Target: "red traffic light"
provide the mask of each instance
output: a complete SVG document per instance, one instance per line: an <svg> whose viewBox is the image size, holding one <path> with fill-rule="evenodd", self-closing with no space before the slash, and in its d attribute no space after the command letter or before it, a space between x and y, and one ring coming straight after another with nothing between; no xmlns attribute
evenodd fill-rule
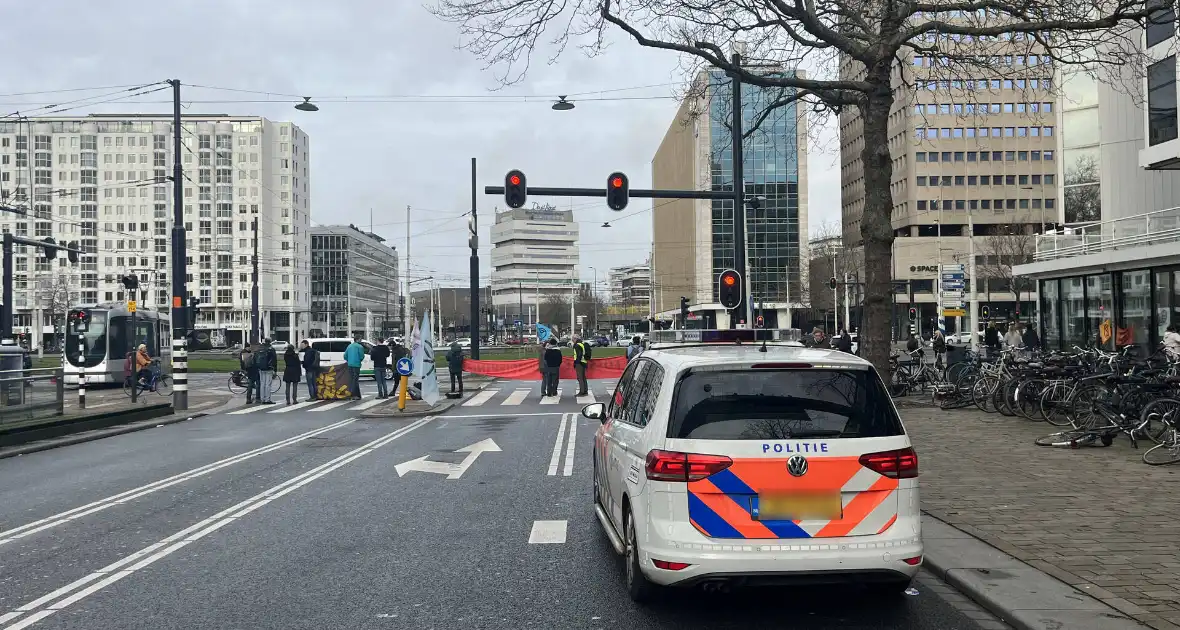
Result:
<svg viewBox="0 0 1180 630"><path fill-rule="evenodd" d="M729 269L722 272L719 277L718 298L719 302L726 308L730 309L735 308L739 305L742 299L742 289L740 277L736 270Z"/></svg>
<svg viewBox="0 0 1180 630"><path fill-rule="evenodd" d="M509 177L510 184L515 186L521 184L521 179L519 175L513 174Z"/></svg>
<svg viewBox="0 0 1180 630"><path fill-rule="evenodd" d="M623 178L616 176L611 179L611 186L614 188L621 188L624 183Z"/></svg>
<svg viewBox="0 0 1180 630"><path fill-rule="evenodd" d="M730 286L734 285L736 283L736 279L734 275L730 274L726 274L722 276L722 281L725 285Z"/></svg>

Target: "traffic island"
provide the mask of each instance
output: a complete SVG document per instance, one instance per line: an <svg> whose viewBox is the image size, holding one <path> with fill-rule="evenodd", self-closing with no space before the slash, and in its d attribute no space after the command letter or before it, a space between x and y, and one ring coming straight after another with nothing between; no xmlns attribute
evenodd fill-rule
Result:
<svg viewBox="0 0 1180 630"><path fill-rule="evenodd" d="M477 376L464 378L465 389L462 396L457 398L441 397L438 403L432 407L420 400L406 400L406 407L404 411L398 409L396 395L391 395L389 402L364 411L359 416L363 418L411 418L432 415L438 415L446 412L466 399L490 385L495 379Z"/></svg>

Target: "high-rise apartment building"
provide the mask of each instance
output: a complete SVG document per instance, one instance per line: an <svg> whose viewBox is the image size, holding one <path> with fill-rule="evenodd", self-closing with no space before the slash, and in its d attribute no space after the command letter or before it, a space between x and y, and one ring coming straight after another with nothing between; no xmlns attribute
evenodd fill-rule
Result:
<svg viewBox="0 0 1180 630"><path fill-rule="evenodd" d="M170 309L171 230L173 223L173 128L171 115L102 115L73 118L43 118L0 122L0 200L7 205L29 209L28 217L0 212L0 228L20 236L79 242L85 252L76 266L59 256L53 263L27 248L17 248L14 264L14 332L30 332L59 323L67 307L127 299L117 278L129 272L140 275L140 308ZM284 340L291 332L291 319L297 315L296 337L306 331L309 290L310 163L308 137L296 125L251 116L193 115L182 118L183 214L187 231L187 292L201 300L198 328L225 329L227 342L240 341L250 330L251 262L258 241L260 324L265 334Z"/></svg>
<svg viewBox="0 0 1180 630"><path fill-rule="evenodd" d="M894 69L895 101L889 124L889 144L893 169L891 182L895 321L911 307L918 309L918 328L926 335L937 326L939 264L961 263L968 268L969 237L974 239L978 278L968 278L964 300L975 290L982 304L990 305L991 318L1016 317L1022 303L1030 314L1035 303L1035 289L1012 279L1011 267L1032 258L1036 234L1057 220L1060 204L1055 66L1048 56L1029 52L1032 43L1017 39L1000 43L968 65L959 60L954 73L950 72L951 60L937 55L910 54ZM842 226L846 247L861 248L860 224L865 200L862 152L864 143L859 110L849 107L840 115L842 202ZM927 35L950 51L960 43L940 34ZM864 70L856 62L845 62L843 76L855 76ZM961 55L987 47L963 41ZM947 319L948 330L955 330L956 319Z"/></svg>
<svg viewBox="0 0 1180 630"><path fill-rule="evenodd" d="M400 293L398 254L394 246L387 245L384 238L351 225L314 226L310 230L311 253L310 260L311 289L309 327L309 335L315 337L349 337L360 334L371 340L378 336L388 336L405 331L400 311Z"/></svg>
<svg viewBox="0 0 1180 630"><path fill-rule="evenodd" d="M518 320L527 325L536 322L538 306L551 296L558 296L567 301L575 295L578 287L579 229L571 210L559 210L551 206L535 206L497 213L492 230L491 275L492 305L497 315L507 322Z"/></svg>
<svg viewBox="0 0 1180 630"><path fill-rule="evenodd" d="M651 268L649 264L643 263L611 268L609 272L609 281L610 301L618 305L625 305L634 309L638 312L648 312L651 294Z"/></svg>
<svg viewBox="0 0 1180 630"><path fill-rule="evenodd" d="M791 310L802 307L807 251L807 127L804 109L791 104L774 110L743 143L747 264L754 310L763 315L766 327L785 327L791 324ZM659 200L653 203L653 297L656 312L666 318L678 314L681 296L688 298L696 320L703 327L729 327L729 312L718 302L717 285L721 272L735 265L733 200L719 200ZM732 140L728 125L732 100L731 81L722 71L702 71L696 79L698 88L681 105L652 161L653 186L658 189L733 190ZM769 103L783 96L782 91L743 85L743 120L750 126ZM767 68L767 72L785 70Z"/></svg>

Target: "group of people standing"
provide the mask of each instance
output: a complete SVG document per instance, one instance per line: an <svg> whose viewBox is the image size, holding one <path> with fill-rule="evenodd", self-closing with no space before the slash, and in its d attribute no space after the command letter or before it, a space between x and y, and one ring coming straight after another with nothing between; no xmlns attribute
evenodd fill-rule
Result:
<svg viewBox="0 0 1180 630"><path fill-rule="evenodd" d="M541 347L540 354L538 358L539 366L542 375L541 386L542 397L558 396L557 390L560 379L560 369L563 357L555 338L551 337ZM577 396L584 396L588 394L588 386L586 378L586 370L592 354L592 345L584 340L578 335L574 335L571 340L574 351L574 366L578 384Z"/></svg>

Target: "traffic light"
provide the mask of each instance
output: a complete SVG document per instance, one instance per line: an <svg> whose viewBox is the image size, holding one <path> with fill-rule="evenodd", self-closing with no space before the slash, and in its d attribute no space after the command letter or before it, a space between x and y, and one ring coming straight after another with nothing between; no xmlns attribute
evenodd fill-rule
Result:
<svg viewBox="0 0 1180 630"><path fill-rule="evenodd" d="M741 302L742 298L742 286L740 275L737 271L730 269L722 272L719 277L719 286L718 293L720 302L725 308L730 309L736 308Z"/></svg>
<svg viewBox="0 0 1180 630"><path fill-rule="evenodd" d="M130 273L120 278L120 282L126 289L130 291L138 289L139 283L139 277ZM131 298L134 300L135 294L131 294Z"/></svg>
<svg viewBox="0 0 1180 630"><path fill-rule="evenodd" d="M41 241L49 246L43 248L44 256L46 260L54 260L57 254L56 241L51 237L47 237Z"/></svg>
<svg viewBox="0 0 1180 630"><path fill-rule="evenodd" d="M195 331L198 315L198 307L200 303L199 297L191 296L188 299L186 318L190 332Z"/></svg>
<svg viewBox="0 0 1180 630"><path fill-rule="evenodd" d="M755 319L755 324L757 328L763 328L765 324L764 316L758 314Z"/></svg>
<svg viewBox="0 0 1180 630"><path fill-rule="evenodd" d="M829 284L829 289L834 291L837 287L837 278L835 277L831 277L828 284Z"/></svg>
<svg viewBox="0 0 1180 630"><path fill-rule="evenodd" d="M524 206L527 196L527 183L525 175L519 170L510 170L506 176L505 181L505 201L507 206L511 208L520 208Z"/></svg>
<svg viewBox="0 0 1180 630"><path fill-rule="evenodd" d="M85 310L79 310L72 313L70 317L71 321L69 322L74 333L86 333L88 330L88 326L90 318L89 312Z"/></svg>
<svg viewBox="0 0 1180 630"><path fill-rule="evenodd" d="M983 305L981 308L981 317L984 319L990 319L990 310L988 305Z"/></svg>
<svg viewBox="0 0 1180 630"><path fill-rule="evenodd" d="M627 206L629 198L629 184L627 176L620 172L614 172L608 177L607 188L607 201L608 205L612 210L621 211Z"/></svg>
<svg viewBox="0 0 1180 630"><path fill-rule="evenodd" d="M917 311L915 307L910 307L908 313L909 321L914 323L917 319Z"/></svg>
<svg viewBox="0 0 1180 630"><path fill-rule="evenodd" d="M689 313L689 301L687 297L681 296L680 301L680 309L681 319L682 323L687 321Z"/></svg>
<svg viewBox="0 0 1180 630"><path fill-rule="evenodd" d="M78 263L79 259L77 251L68 251L67 254L68 261L73 264ZM78 249L78 242L72 241L67 244L68 247L72 249Z"/></svg>

